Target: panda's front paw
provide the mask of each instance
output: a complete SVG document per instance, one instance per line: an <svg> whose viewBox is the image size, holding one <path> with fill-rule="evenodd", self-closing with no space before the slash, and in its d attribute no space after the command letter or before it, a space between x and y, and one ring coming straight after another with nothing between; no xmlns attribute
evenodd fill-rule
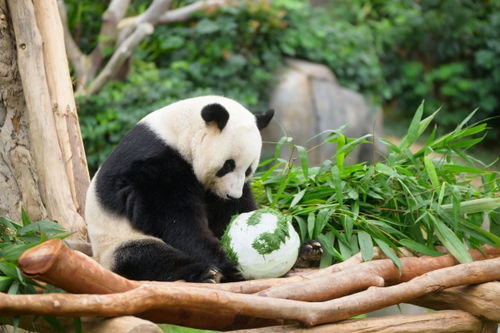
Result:
<svg viewBox="0 0 500 333"><path fill-rule="evenodd" d="M223 277L221 281L222 282L232 282L243 281L244 279L241 273L237 267L231 262L229 262L224 265L222 269L223 273Z"/></svg>
<svg viewBox="0 0 500 333"><path fill-rule="evenodd" d="M188 282L215 283L219 283L223 277L221 270L213 266L209 266L205 264L197 263L193 263L189 265L184 267L183 267L182 271L178 272L179 276L179 279L182 279Z"/></svg>
<svg viewBox="0 0 500 333"><path fill-rule="evenodd" d="M303 244L300 249L299 254L297 261L294 266L296 268L304 268L315 267L319 266L319 264L323 250L321 243L315 240L311 240Z"/></svg>
<svg viewBox="0 0 500 333"><path fill-rule="evenodd" d="M211 267L204 273L206 274L201 275L201 282L206 283L220 283L223 277L222 273L216 268L215 267Z"/></svg>

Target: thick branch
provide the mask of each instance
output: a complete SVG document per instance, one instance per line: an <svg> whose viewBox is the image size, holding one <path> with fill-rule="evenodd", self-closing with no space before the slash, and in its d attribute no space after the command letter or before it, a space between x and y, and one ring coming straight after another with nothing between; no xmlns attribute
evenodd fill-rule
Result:
<svg viewBox="0 0 500 333"><path fill-rule="evenodd" d="M74 40L69 29L67 18L67 13L65 5L63 0L58 0L58 6L64 33L64 38L67 55L75 72L76 80L76 91L82 91L85 85L93 74L91 72L92 66L90 57L82 53L79 47Z"/></svg>
<svg viewBox="0 0 500 333"><path fill-rule="evenodd" d="M81 332L104 333L116 332L121 333L160 333L163 331L155 324L146 320L131 316L122 316L124 317L108 318L81 318ZM29 316L25 315L20 317L19 327L30 332L45 333L52 333L55 331L53 326L40 316ZM74 320L71 318L66 318L58 317L57 319L62 328L62 332L71 333L79 332L75 327ZM13 324L13 317L9 318L5 318L8 324Z"/></svg>
<svg viewBox="0 0 500 333"><path fill-rule="evenodd" d="M307 301L318 301L327 300L346 295L371 287L380 287L392 285L397 283L409 281L415 277L440 268L452 266L458 264L457 260L451 255L445 255L438 257L411 257L401 258L402 266L401 273L391 260L387 259L371 261L359 264L339 272L328 274L318 274L317 277L306 282L296 282L274 287L260 292L260 295L269 297L284 298ZM489 258L500 256L500 248L487 247L486 252ZM471 249L470 253L474 260L481 260L486 258L479 251Z"/></svg>
<svg viewBox="0 0 500 333"><path fill-rule="evenodd" d="M223 317L245 315L258 318L279 318L296 321L308 325L313 325L338 321L394 304L405 302L420 296L447 288L467 284L483 283L500 279L500 258L496 258L450 267L430 272L414 279L394 286L381 288L374 287L356 294L325 302L306 302L232 293L213 289L179 286L174 283L161 285L157 284L146 284L127 292L108 295L75 295L55 294L33 295L12 295L0 294L0 312L8 315L25 314L37 314L71 316L111 316L135 314L154 309L163 310L165 315L171 316L172 312L182 313L185 318L195 311L212 315L212 320L205 323L210 328L219 327L217 321L219 315ZM145 314L142 316L158 321L163 321L157 311L154 316Z"/></svg>
<svg viewBox="0 0 500 333"><path fill-rule="evenodd" d="M43 49L45 69L50 96L52 109L54 115L58 138L73 200L78 212L82 215L86 193L90 180L81 134L67 59L65 50L64 35L56 0L33 0L37 22L43 42Z"/></svg>
<svg viewBox="0 0 500 333"><path fill-rule="evenodd" d="M150 5L146 11L141 14L130 19L125 19L118 23L119 34L118 39L117 45L121 45L141 24L147 23L155 27L161 15L167 11L170 7L172 0L154 0Z"/></svg>
<svg viewBox="0 0 500 333"><path fill-rule="evenodd" d="M356 319L343 321L339 323L320 325L306 330L299 325L275 326L239 331L234 331L231 333L317 333L324 332L347 333L409 333L414 332L437 333L457 332L468 333L496 333L496 325L494 330L488 331L491 327L491 323L483 322L478 318L466 312L454 310L449 310L430 313L410 315L396 315L371 318Z"/></svg>
<svg viewBox="0 0 500 333"><path fill-rule="evenodd" d="M86 95L92 95L102 88L107 81L116 73L131 55L133 51L147 36L153 32L154 28L150 23L142 23L135 30L118 48L114 53L109 61L85 92Z"/></svg>
<svg viewBox="0 0 500 333"><path fill-rule="evenodd" d="M92 52L90 56L92 60L94 70L92 77L100 66L106 54L106 49L114 47L118 34L118 24L125 16L131 0L112 0L102 17L102 22L100 31L98 36L99 36L98 44Z"/></svg>
<svg viewBox="0 0 500 333"><path fill-rule="evenodd" d="M199 1L183 7L176 9L168 11L161 16L158 21L158 24L169 24L178 22L182 22L190 19L197 12L204 10L228 5L228 0L205 0L203 1Z"/></svg>
<svg viewBox="0 0 500 333"><path fill-rule="evenodd" d="M33 154L39 178L40 193L49 214L49 218L59 222L68 232L74 232L74 237L86 240L86 227L82 216L77 213L77 208L71 198L71 192L56 132L47 83L42 46L42 41L37 26L32 2L28 0L9 0L8 3L15 33L18 56L19 69L28 111L29 121L29 131L31 150Z"/></svg>
<svg viewBox="0 0 500 333"><path fill-rule="evenodd" d="M410 303L421 306L438 310L443 309L457 309L466 311L477 316L482 317L494 322L500 322L500 282L496 281L472 286L460 286L446 289L436 294L430 294L411 300Z"/></svg>

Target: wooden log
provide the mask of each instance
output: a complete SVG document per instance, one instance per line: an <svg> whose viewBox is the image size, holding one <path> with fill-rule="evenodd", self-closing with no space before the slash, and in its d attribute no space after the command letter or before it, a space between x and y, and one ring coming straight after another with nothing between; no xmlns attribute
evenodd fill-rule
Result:
<svg viewBox="0 0 500 333"><path fill-rule="evenodd" d="M428 256L418 257L410 257L400 258L402 265L401 271L395 266L391 260L385 259L365 262L332 274L317 274L318 277L307 281L290 283L264 290L258 294L262 296L308 301L320 301L327 300L350 294L374 286L378 287L394 285L394 284L408 281L420 275L440 268L453 266L459 263L452 255L444 255L439 257L432 257ZM500 248L488 247L483 248L487 256L484 256L479 250L470 250L469 252L474 260L482 260L488 258L494 258L500 256Z"/></svg>
<svg viewBox="0 0 500 333"><path fill-rule="evenodd" d="M101 293L122 292L135 288L144 283L142 282L128 280L105 269L93 260L80 253L69 249L59 240L54 239L46 242L23 253L19 260L19 264L24 273L29 276L58 286L70 292L77 293ZM371 274L372 266L380 265L384 268L389 267L390 272L386 276L395 276L399 273L390 260L380 260L364 263L360 265L355 263L362 261L355 258L326 268L316 272L301 274L286 278L265 279L221 284L207 284L180 282L175 282L187 286L202 287L239 293L256 293L266 289L261 295L268 296L278 288L278 292L292 299L295 291L298 299L303 294L299 289L315 285L318 281L324 284L326 280L344 280L344 287L335 281L333 288L329 285L324 287L328 293L339 295L347 294L345 290L352 289L359 290L359 285L350 286L342 276L348 276L362 265L368 267L360 269L366 274ZM438 258L432 257L415 258L424 262L437 260L441 264L457 263L447 255ZM489 258L500 256L500 250L486 246L483 250ZM472 250L471 255L477 260L483 258L478 251ZM286 294L280 286L292 285L295 281L295 288L285 288ZM417 270L408 268L412 275L417 275ZM361 284L370 285L362 280L352 280ZM409 273L400 277L408 281ZM433 269L440 267L439 265L432 265ZM90 280L85 275L93 276ZM337 291L336 286L343 287ZM426 268L422 263L418 266ZM398 282L393 278L392 283ZM162 282L148 282L148 284ZM427 270L421 271L422 275ZM373 281L370 277L367 281Z"/></svg>
<svg viewBox="0 0 500 333"><path fill-rule="evenodd" d="M104 333L112 332L123 333L161 333L162 331L157 325L149 321L132 316L122 316L124 317L108 318L81 318L81 332ZM45 333L53 333L56 329L40 316L24 315L20 317L19 327L30 332ZM72 333L77 331L73 318L56 317L62 327L62 331L66 333ZM8 324L13 324L13 318L4 318Z"/></svg>
<svg viewBox="0 0 500 333"><path fill-rule="evenodd" d="M477 285L465 286L461 286L445 289L438 293L425 295L412 300L409 303L437 310L446 309L457 309L466 311L479 317L482 317L494 322L500 322L500 282L496 281Z"/></svg>
<svg viewBox="0 0 500 333"><path fill-rule="evenodd" d="M356 333L360 332L367 333L443 333L457 332L466 333L496 333L496 325L482 321L478 318L464 311L452 310L447 310L430 313L411 315L395 315L373 318L368 318L348 320L333 324L325 324L310 328L305 328L298 325L275 326L255 329L232 331L232 333L314 333L324 332L347 333Z"/></svg>
<svg viewBox="0 0 500 333"><path fill-rule="evenodd" d="M307 302L233 293L219 290L183 286L175 283L146 284L127 292L108 295L72 295L56 294L34 295L10 295L0 294L0 312L8 315L25 314L39 314L69 316L111 316L135 314L139 313L146 318L156 321L177 322L181 318L186 326L202 327L215 329L228 328L230 322L235 326L246 327L250 323L238 321L238 317L242 315L247 317L292 320L307 325L314 325L338 321L394 304L405 302L425 294L436 292L446 288L467 284L483 283L500 279L500 258L491 259L439 269L394 286L386 287L373 287L363 292L324 302ZM153 309L157 317L143 313ZM204 323L200 323L198 314L203 314ZM191 319L195 324L190 324Z"/></svg>
<svg viewBox="0 0 500 333"><path fill-rule="evenodd" d="M46 242L25 252L19 259L19 266L27 276L59 287L67 291L75 293L83 293L106 294L125 292L136 288L148 282L141 282L126 279L106 269L85 254L70 249L60 240L54 239ZM211 311L172 308L168 311L158 311L154 310L141 314L140 317L159 322L166 322L200 328L205 328L207 323L211 323L213 316ZM258 327L281 323L281 320L269 319L263 320L240 315L227 315L221 314L210 328L224 330L242 327ZM168 284L179 285L175 282L169 283L156 283L152 284ZM137 314L135 312L126 314Z"/></svg>

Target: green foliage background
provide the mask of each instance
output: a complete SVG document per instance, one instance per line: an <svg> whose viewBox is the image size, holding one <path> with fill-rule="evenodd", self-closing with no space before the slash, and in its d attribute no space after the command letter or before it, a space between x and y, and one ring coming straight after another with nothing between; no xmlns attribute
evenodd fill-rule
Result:
<svg viewBox="0 0 500 333"><path fill-rule="evenodd" d="M157 27L153 35L136 51L128 81L110 83L96 95L79 100L82 129L91 169L95 170L123 134L141 117L156 108L182 98L205 94L221 94L237 99L254 111L265 109L275 74L283 64L285 56L290 56L326 64L336 75L341 84L361 92L374 104L383 105L389 118L409 123L416 105L424 98L431 111L442 105L443 111L435 121L448 131L475 108L480 108L477 119L499 116L500 105L500 0L462 0L452 1L420 0L385 1L379 0L340 0L324 7L312 7L305 0L276 0L270 1L241 1L235 6L198 14L189 22ZM100 19L106 5L96 0L84 1L66 0L71 28L83 50L89 51L97 43ZM149 1L134 1L129 15L143 12ZM498 138L498 131L489 131L486 143L494 144ZM497 117L489 122L493 128L498 128L500 122ZM177 1L174 5L179 7L192 1Z"/></svg>

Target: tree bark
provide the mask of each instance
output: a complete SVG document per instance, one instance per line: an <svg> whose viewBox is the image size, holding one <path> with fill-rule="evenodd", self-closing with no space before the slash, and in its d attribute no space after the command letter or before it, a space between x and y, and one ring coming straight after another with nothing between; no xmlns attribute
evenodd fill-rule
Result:
<svg viewBox="0 0 500 333"><path fill-rule="evenodd" d="M45 207L49 219L57 221L69 232L73 233L71 237L75 239L85 240L87 236L85 223L82 216L78 212L78 206L72 199L71 183L75 180L68 176L63 155L61 151L61 145L68 145L69 141L63 142L59 140L53 114L43 51L43 42L37 26L32 2L28 0L9 0L8 4L16 40L18 68L21 79L29 124L27 127L29 139L29 150L33 157L33 162L38 178L37 187L35 191L39 191L41 200ZM80 136L79 132L70 134ZM69 156L69 158L77 158L77 156Z"/></svg>
<svg viewBox="0 0 500 333"><path fill-rule="evenodd" d="M50 95L52 110L54 115L57 133L71 193L78 213L83 216L86 193L90 180L81 134L69 69L65 48L63 27L61 21L56 0L34 0L36 18L43 43L43 51L45 70Z"/></svg>
<svg viewBox="0 0 500 333"><path fill-rule="evenodd" d="M0 215L19 222L21 218L21 208L23 207L31 218L37 220L47 218L47 211L39 190L39 181L30 145L27 109L24 97L22 84L18 68L14 35L7 6L5 0L0 0L0 49L0 189Z"/></svg>

